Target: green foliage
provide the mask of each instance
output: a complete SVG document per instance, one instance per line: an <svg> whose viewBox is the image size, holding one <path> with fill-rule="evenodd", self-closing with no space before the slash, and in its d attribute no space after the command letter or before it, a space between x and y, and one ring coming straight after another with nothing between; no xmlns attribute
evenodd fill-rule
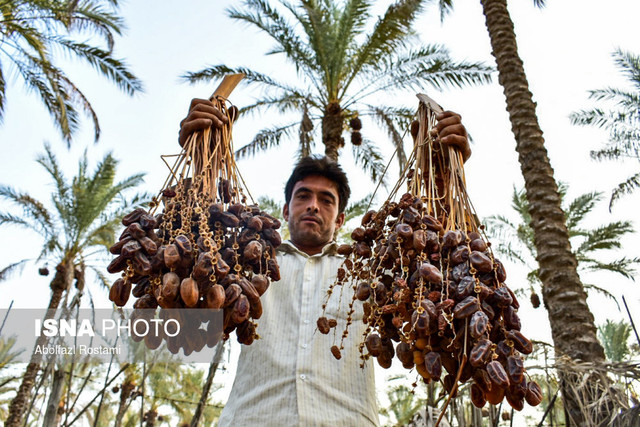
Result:
<svg viewBox="0 0 640 427"><path fill-rule="evenodd" d="M559 187L572 247L578 262L578 271L584 273L599 271L606 271L616 273L633 281L640 258L623 257L608 261L602 261L602 252L621 249L621 239L634 231L631 221L616 221L593 228L586 228L583 224L587 216L602 199L602 193L594 192L583 194L568 203L565 199L567 186L561 183ZM493 247L498 254L528 267L530 271L527 277L532 289L541 285L537 267L533 230L530 225L529 205L524 189L518 189L514 187L511 206L518 215L518 222L514 222L504 215L492 216L486 219L487 233L496 240ZM585 283L585 288L600 292L609 297L614 298L605 288L591 284Z"/></svg>
<svg viewBox="0 0 640 427"><path fill-rule="evenodd" d="M182 78L192 83L219 79L229 73L245 73L245 83L262 88L263 92L253 104L243 108L240 114L273 109L283 114L293 113L301 120L266 128L259 132L252 142L238 151L239 156L254 155L260 151L280 145L284 140L299 136L299 156L310 154L319 133L323 144L327 143L324 126L329 105L339 105L342 132L352 130L349 123L355 117L372 119L389 134L402 168L406 159L401 137L408 128L416 110L390 107L386 101L388 93L400 90L423 90L428 86L438 89L445 87L458 87L489 82L492 69L484 64L452 60L446 47L435 45L421 45L416 41L414 25L427 0L399 0L389 6L384 14L376 18L370 13L375 2L371 0L299 0L293 3L288 1L244 0L241 5L227 10L230 17L266 33L275 43L269 54L278 54L294 66L298 76L298 81L282 81L257 71L243 67L211 66L198 71L185 73ZM365 138L362 145L353 147L355 161L375 180L380 179L384 166L381 155L373 142Z"/></svg>
<svg viewBox="0 0 640 427"><path fill-rule="evenodd" d="M95 272L102 285L108 288L108 283L104 273L104 257L115 240L115 232L121 228L120 219L124 214L145 202L150 196L143 194L137 194L131 197L125 197L126 192L134 188L143 182L143 174L136 174L116 183L116 170L118 162L108 153L98 164L93 174L89 170L86 150L80 160L77 175L70 180L66 179L50 146L45 145L45 154L38 157L37 161L48 173L54 184L50 207L29 195L9 186L0 185L0 198L5 202L0 212L0 226L16 226L33 231L43 238L43 245L35 261L44 262L54 266L64 262L72 261L75 267L82 272L87 268ZM27 259L4 268L0 273L0 278L6 279L9 275L25 265ZM101 261L94 265L91 261ZM15 207L7 209L11 204Z"/></svg>
<svg viewBox="0 0 640 427"><path fill-rule="evenodd" d="M28 89L36 93L51 115L68 145L79 126L79 112L83 111L93 120L96 142L101 134L97 116L90 103L83 93L57 64L56 52L62 52L85 62L129 95L142 90L142 84L131 72L123 61L113 57L114 34L120 35L124 21L116 14L117 0L85 0L80 2L76 0L51 1L46 0L1 0L0 8L0 121L6 104L6 75L20 76ZM104 47L88 44L77 39L90 37L101 41Z"/></svg>
<svg viewBox="0 0 640 427"><path fill-rule="evenodd" d="M631 325L623 321L615 322L609 319L606 322L598 327L598 337L603 345L606 357L613 362L621 362L627 358L631 352L628 343L631 332Z"/></svg>
<svg viewBox="0 0 640 427"><path fill-rule="evenodd" d="M413 416L417 413L424 403L414 392L411 388L404 384L398 384L388 388L387 393L390 403L388 407L384 408L380 408L381 415L388 417L396 422L389 425L400 426L405 425L412 420Z"/></svg>
<svg viewBox="0 0 640 427"><path fill-rule="evenodd" d="M607 130L609 134L609 140L602 149L591 151L591 157L596 160L617 160L622 161L630 159L640 160L640 56L617 49L612 55L617 66L629 81L630 89L608 88L590 91L590 98L598 102L603 106L587 110L582 110L571 114L570 118L573 124L595 126ZM629 177L618 185L612 192L609 206L610 210L614 203L625 194L629 194L640 188L640 171Z"/></svg>

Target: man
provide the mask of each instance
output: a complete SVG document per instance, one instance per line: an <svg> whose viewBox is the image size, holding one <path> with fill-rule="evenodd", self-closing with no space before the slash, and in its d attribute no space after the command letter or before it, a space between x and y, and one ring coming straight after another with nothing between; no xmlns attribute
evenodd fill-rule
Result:
<svg viewBox="0 0 640 427"><path fill-rule="evenodd" d="M262 298L263 315L259 321L257 331L261 338L249 346L243 346L232 391L220 419L219 426L378 426L378 417L372 360L362 367L358 346L365 331L360 304L356 304L340 360L336 360L330 352L331 345L341 345L342 332L347 322L349 304L352 300L352 289L335 288L328 299L327 293L343 260L336 252L335 233L344 224L344 212L350 193L347 177L339 165L325 158L308 157L299 161L285 187L284 219L288 222L291 237L278 248L277 258L282 279L272 285ZM191 133L211 126L218 127L228 120L207 100L193 100L187 119L182 121L179 140L182 146ZM437 129L442 142L459 148L467 159L470 153L466 131L457 114L446 111L438 117ZM316 320L323 315L323 306L325 316L339 321L334 333L323 335L316 330Z"/></svg>

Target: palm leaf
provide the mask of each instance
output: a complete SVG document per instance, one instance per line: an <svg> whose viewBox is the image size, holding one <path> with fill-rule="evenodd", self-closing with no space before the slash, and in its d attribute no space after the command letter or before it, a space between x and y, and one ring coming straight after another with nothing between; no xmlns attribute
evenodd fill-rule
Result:
<svg viewBox="0 0 640 427"><path fill-rule="evenodd" d="M258 132L258 133L250 143L238 149L235 154L239 158L255 155L260 151L262 151L279 146L282 138L290 136L293 128L299 124L297 121L283 126L264 129Z"/></svg>
<svg viewBox="0 0 640 427"><path fill-rule="evenodd" d="M14 223L12 224L27 226L46 236L53 234L53 230L54 226L52 216L41 202L24 193L19 193L13 188L5 186L0 186L0 197L12 202L19 206L23 212L24 218L19 218L12 215L3 213L0 219L0 226L4 223Z"/></svg>
<svg viewBox="0 0 640 427"><path fill-rule="evenodd" d="M611 197L609 205L609 210L611 210L614 203L621 198L624 194L630 194L637 190L640 186L640 172L628 178L617 186L613 191Z"/></svg>
<svg viewBox="0 0 640 427"><path fill-rule="evenodd" d="M7 266L0 271L0 282L8 280L11 277L16 274L20 274L26 265L27 262L31 261L31 259L24 259L19 261L18 261Z"/></svg>
<svg viewBox="0 0 640 427"><path fill-rule="evenodd" d="M402 136L399 129L409 129L411 121L415 114L414 110L406 108L396 108L389 106L379 106L367 105L368 110L381 127L385 129L394 146L398 161L401 173L406 165L407 159L404 147L403 134Z"/></svg>
<svg viewBox="0 0 640 427"><path fill-rule="evenodd" d="M422 6L423 1L419 0L400 0L390 6L382 17L379 18L372 31L363 44L359 47L358 52L350 62L349 70L350 76L346 81L345 86L348 86L356 77L365 66L377 67L382 59L389 56L402 47L406 47L407 37L411 31L411 26Z"/></svg>
<svg viewBox="0 0 640 427"><path fill-rule="evenodd" d="M284 53L289 60L293 62L297 69L303 66L313 69L316 66L309 60L313 57L305 45L293 29L279 13L266 2L261 0L244 0L244 6L256 10L253 14L242 11L236 8L226 9L229 17L254 25L272 37L278 43L279 47L269 53Z"/></svg>
<svg viewBox="0 0 640 427"><path fill-rule="evenodd" d="M352 150L355 162L358 165L370 176L373 181L379 181L385 186L385 179L384 172L386 166L383 161L383 157L377 149L374 143L366 138L363 138L362 144L359 146L353 146Z"/></svg>

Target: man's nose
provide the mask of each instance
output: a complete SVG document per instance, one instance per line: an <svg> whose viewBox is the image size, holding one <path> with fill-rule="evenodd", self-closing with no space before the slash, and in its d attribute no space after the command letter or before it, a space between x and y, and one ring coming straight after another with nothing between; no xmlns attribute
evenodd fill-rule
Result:
<svg viewBox="0 0 640 427"><path fill-rule="evenodd" d="M310 212L317 212L319 211L318 200L316 197L310 197L309 200L307 207L307 211Z"/></svg>

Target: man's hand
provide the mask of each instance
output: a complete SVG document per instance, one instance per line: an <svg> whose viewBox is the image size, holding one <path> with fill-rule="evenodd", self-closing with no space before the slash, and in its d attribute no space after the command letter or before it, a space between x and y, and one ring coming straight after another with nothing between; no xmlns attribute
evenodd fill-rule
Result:
<svg viewBox="0 0 640 427"><path fill-rule="evenodd" d="M450 111L446 111L439 114L436 117L437 122L435 130L437 131L437 136L442 144L454 147L462 153L464 162L471 156L471 150L469 144L467 131L461 121L461 116L458 114ZM418 127L418 122L414 121L411 127L412 135L414 139L417 137Z"/></svg>
<svg viewBox="0 0 640 427"><path fill-rule="evenodd" d="M461 116L458 114L450 111L446 111L436 116L437 123L436 128L438 132L438 138L442 144L452 146L457 149L462 153L464 162L471 156L471 150L469 144L467 131L461 121Z"/></svg>
<svg viewBox="0 0 640 427"><path fill-rule="evenodd" d="M221 128L224 124L228 123L228 118L222 112L217 109L211 101L203 99L193 99L191 102L188 115L180 124L179 139L180 146L184 146L190 135L194 132L204 130L211 127L217 128Z"/></svg>

